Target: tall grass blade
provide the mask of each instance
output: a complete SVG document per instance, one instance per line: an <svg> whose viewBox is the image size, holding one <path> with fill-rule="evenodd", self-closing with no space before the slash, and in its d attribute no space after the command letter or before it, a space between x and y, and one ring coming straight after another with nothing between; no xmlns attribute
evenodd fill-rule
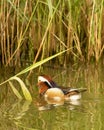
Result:
<svg viewBox="0 0 104 130"><path fill-rule="evenodd" d="M23 74L31 70L32 70L37 67L43 64L56 57L64 53L70 49L66 49L68 50L65 50L56 54L49 57L45 59L43 59L43 60L36 63L28 67L22 71L15 75L16 76L22 75Z"/></svg>
<svg viewBox="0 0 104 130"><path fill-rule="evenodd" d="M59 0L55 9L51 17L50 18L50 19L47 26L46 30L44 34L41 42L37 53L36 55L33 63L35 63L41 51L41 49L43 45L47 35L49 29L52 22L54 16L56 12L60 2L60 0Z"/></svg>
<svg viewBox="0 0 104 130"><path fill-rule="evenodd" d="M52 5L52 1L51 0L47 0L48 5L49 9L49 17L52 17L53 11Z"/></svg>

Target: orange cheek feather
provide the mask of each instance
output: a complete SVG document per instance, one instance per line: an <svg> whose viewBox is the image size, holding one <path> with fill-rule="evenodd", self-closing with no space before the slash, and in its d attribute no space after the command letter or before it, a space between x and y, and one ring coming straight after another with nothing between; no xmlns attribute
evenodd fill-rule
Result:
<svg viewBox="0 0 104 130"><path fill-rule="evenodd" d="M48 88L48 87L44 85L45 86L40 86L39 90L39 94L42 94L46 92Z"/></svg>

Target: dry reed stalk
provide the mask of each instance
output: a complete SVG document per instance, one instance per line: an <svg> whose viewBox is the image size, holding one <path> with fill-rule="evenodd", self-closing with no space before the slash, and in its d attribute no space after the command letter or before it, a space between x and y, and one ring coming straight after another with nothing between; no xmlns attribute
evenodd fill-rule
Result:
<svg viewBox="0 0 104 130"><path fill-rule="evenodd" d="M2 65L20 65L22 59L30 60L34 60L34 64L38 59L40 60L51 55L67 48L74 48L66 53L65 57L63 56L57 58L61 65L64 60L71 61L69 60L76 62L80 60L84 60L90 62L93 58L97 63L102 56L104 51L103 36L104 35L103 30L103 14L104 8L103 4L104 0L99 1L95 0L89 1L90 0L82 1L53 1L49 0L45 2L46 1L31 1L27 0L25 1L15 0L11 1L11 0L7 1L1 0L0 9L0 19L2 19L0 25L0 32L3 36L0 36L0 42L1 49L0 54L2 58Z"/></svg>

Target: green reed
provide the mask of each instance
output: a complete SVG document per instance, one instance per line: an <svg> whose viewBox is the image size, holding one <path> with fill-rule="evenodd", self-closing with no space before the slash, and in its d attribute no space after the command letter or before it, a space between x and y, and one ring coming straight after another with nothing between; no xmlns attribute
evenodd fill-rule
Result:
<svg viewBox="0 0 104 130"><path fill-rule="evenodd" d="M57 60L60 64L66 64L70 62L84 61L89 62L93 59L96 63L103 56L104 48L103 40L104 36L103 22L104 16L103 17L104 7L104 0L99 1L97 0L81 0L77 1L67 0L68 1L60 0L53 1L51 0L39 0L35 1L29 0L22 1L18 0L1 0L0 5L0 48L1 63L4 65L21 65L21 61L32 62L36 62L37 60L41 60L52 55L64 50L68 48L73 48L65 54L58 57Z"/></svg>

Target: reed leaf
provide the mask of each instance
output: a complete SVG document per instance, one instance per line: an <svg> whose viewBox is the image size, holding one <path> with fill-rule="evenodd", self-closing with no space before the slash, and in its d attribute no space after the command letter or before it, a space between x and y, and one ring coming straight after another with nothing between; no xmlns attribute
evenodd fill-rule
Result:
<svg viewBox="0 0 104 130"><path fill-rule="evenodd" d="M70 48L66 50L60 52L45 59L43 59L43 60L36 63L28 67L20 72L14 76L8 79L1 83L0 84L1 85L2 85L10 81L10 80L17 79L18 80L18 78L16 78L16 77L25 73L29 71L38 67L43 64L56 57L72 49ZM23 81L22 80L22 82L23 82Z"/></svg>
<svg viewBox="0 0 104 130"><path fill-rule="evenodd" d="M18 91L14 86L10 80L9 82L10 86L12 89L14 93L17 97L18 99L22 99L22 97Z"/></svg>
<svg viewBox="0 0 104 130"><path fill-rule="evenodd" d="M37 62L38 63L33 64L25 69L14 76L18 76L23 74L29 71L35 69L36 67L39 67L41 65L49 61L52 59L64 53L70 49L65 50L58 53L47 58L42 60L42 61ZM71 49L71 48L70 48Z"/></svg>
<svg viewBox="0 0 104 130"><path fill-rule="evenodd" d="M30 93L26 87L24 83L19 77L14 76L10 78L10 80L14 80L18 81L20 85L24 96L26 100L32 101L32 98ZM13 88L13 91L14 89L17 95L16 89ZM9 80L9 82L10 82L10 81ZM13 87L13 86L12 85L12 87Z"/></svg>

